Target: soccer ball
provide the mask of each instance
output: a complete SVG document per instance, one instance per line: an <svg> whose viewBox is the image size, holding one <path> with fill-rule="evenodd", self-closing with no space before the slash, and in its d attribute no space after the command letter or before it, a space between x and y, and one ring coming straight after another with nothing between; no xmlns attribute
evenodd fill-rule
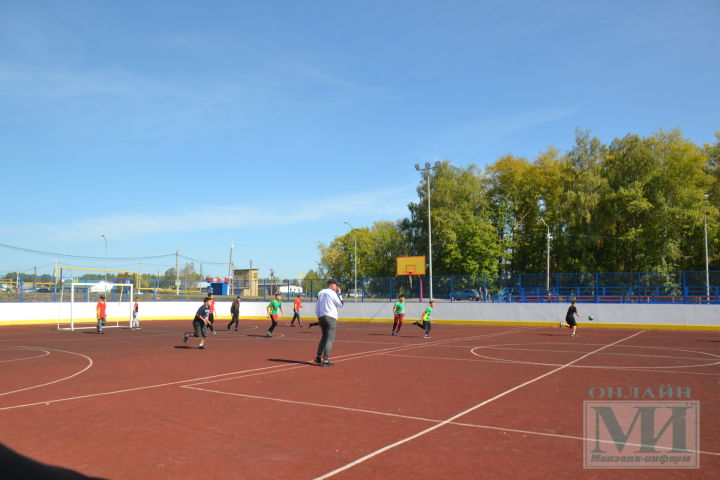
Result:
<svg viewBox="0 0 720 480"><path fill-rule="evenodd" d="M593 315L589 315L588 320L592 321L594 320L594 316Z"/></svg>

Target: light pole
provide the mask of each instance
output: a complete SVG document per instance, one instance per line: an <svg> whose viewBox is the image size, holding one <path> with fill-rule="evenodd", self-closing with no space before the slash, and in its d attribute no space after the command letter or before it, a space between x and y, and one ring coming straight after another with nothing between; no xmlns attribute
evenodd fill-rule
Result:
<svg viewBox="0 0 720 480"><path fill-rule="evenodd" d="M229 295L233 295L233 289L234 271L233 258L234 242L231 241L230 249L229 264L229 289L228 293Z"/></svg>
<svg viewBox="0 0 720 480"><path fill-rule="evenodd" d="M103 238L105 246L105 281L107 284L107 272L108 252L108 248L107 239L105 234L103 234L99 235Z"/></svg>
<svg viewBox="0 0 720 480"><path fill-rule="evenodd" d="M547 230L546 245L547 243L546 250L546 294L550 294L550 243L552 238L548 224L541 218L541 222L546 226Z"/></svg>
<svg viewBox="0 0 720 480"><path fill-rule="evenodd" d="M708 194L704 194L704 243L705 249L706 291L707 302L710 303L710 293L709 270L708 240L707 208L707 203L709 196Z"/></svg>
<svg viewBox="0 0 720 480"><path fill-rule="evenodd" d="M233 282L234 272L233 257L234 243L232 239L230 239L230 247L228 267L228 277L229 281L228 290L228 295L233 295ZM222 236L229 239L228 235L223 234Z"/></svg>
<svg viewBox="0 0 720 480"><path fill-rule="evenodd" d="M428 264L429 268L429 300L433 300L432 264L432 230L431 217L430 184L430 170L433 170L441 166L441 162L437 161L433 165L428 162L425 163L424 168L421 168L419 164L415 164L415 169L420 172L427 172L427 192L428 214L428 248L429 260Z"/></svg>
<svg viewBox="0 0 720 480"><path fill-rule="evenodd" d="M355 230L353 226L348 222L347 221L343 222L350 227L353 232L354 242L354 298L356 302L357 300L358 291L357 286L357 233L353 230Z"/></svg>

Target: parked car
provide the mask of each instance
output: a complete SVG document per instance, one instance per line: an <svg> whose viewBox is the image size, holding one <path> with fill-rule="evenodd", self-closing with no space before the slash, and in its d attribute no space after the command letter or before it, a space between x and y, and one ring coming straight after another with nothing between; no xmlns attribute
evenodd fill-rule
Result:
<svg viewBox="0 0 720 480"><path fill-rule="evenodd" d="M51 293L54 291L51 289L46 287L42 287L37 289L36 288L36 293Z"/></svg>
<svg viewBox="0 0 720 480"><path fill-rule="evenodd" d="M346 293L342 293L345 298L361 298L362 296L362 291L360 290L357 291L353 289L349 289Z"/></svg>
<svg viewBox="0 0 720 480"><path fill-rule="evenodd" d="M456 291L451 294L451 300L455 301L460 300L468 300L481 301L481 295L479 291L474 289L461 289L463 290Z"/></svg>

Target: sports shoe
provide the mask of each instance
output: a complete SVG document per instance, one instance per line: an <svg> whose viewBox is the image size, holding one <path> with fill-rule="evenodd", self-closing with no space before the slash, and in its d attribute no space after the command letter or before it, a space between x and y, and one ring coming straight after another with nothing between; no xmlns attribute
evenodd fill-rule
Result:
<svg viewBox="0 0 720 480"><path fill-rule="evenodd" d="M312 323L308 325L308 329L312 328L314 326Z"/></svg>
<svg viewBox="0 0 720 480"><path fill-rule="evenodd" d="M266 337L272 337L272 333L268 331L267 333L266 331Z"/></svg>
<svg viewBox="0 0 720 480"><path fill-rule="evenodd" d="M572 333L571 335L572 337L576 337L578 335L576 333Z"/></svg>
<svg viewBox="0 0 720 480"><path fill-rule="evenodd" d="M200 345L199 344L198 349L206 349L205 345Z"/></svg>
<svg viewBox="0 0 720 480"><path fill-rule="evenodd" d="M331 367L336 365L328 361L324 361L321 365L323 367Z"/></svg>
<svg viewBox="0 0 720 480"><path fill-rule="evenodd" d="M183 343L187 343L189 336L189 335L187 332L183 334Z"/></svg>
<svg viewBox="0 0 720 480"><path fill-rule="evenodd" d="M212 335L216 335L216 331L214 329L211 331Z"/></svg>
<svg viewBox="0 0 720 480"><path fill-rule="evenodd" d="M295 325L291 323L290 326L294 328L295 326Z"/></svg>
<svg viewBox="0 0 720 480"><path fill-rule="evenodd" d="M301 324L299 324L299 328L302 328L304 326Z"/></svg>
<svg viewBox="0 0 720 480"><path fill-rule="evenodd" d="M559 326L561 329L564 325L564 323L562 322L561 323L560 321Z"/></svg>
<svg viewBox="0 0 720 480"><path fill-rule="evenodd" d="M320 357L316 357L313 361L314 361L314 363L320 364L322 363L322 359Z"/></svg>
<svg viewBox="0 0 720 480"><path fill-rule="evenodd" d="M231 327L231 324L228 324L227 329L229 331Z"/></svg>
<svg viewBox="0 0 720 480"><path fill-rule="evenodd" d="M424 338L432 338L430 336L426 334L425 336L424 334Z"/></svg>

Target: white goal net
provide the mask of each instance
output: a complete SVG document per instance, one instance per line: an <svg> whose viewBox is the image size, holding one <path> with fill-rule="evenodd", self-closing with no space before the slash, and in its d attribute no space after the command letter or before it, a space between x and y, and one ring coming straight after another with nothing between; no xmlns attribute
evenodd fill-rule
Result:
<svg viewBox="0 0 720 480"><path fill-rule="evenodd" d="M133 284L129 283L125 284L101 282L97 283L88 283L70 282L62 286L60 301L65 306L65 312L69 314L69 318L58 321L57 329L62 330L68 330L96 328L97 323L96 308L101 295L106 296L106 322L103 328L132 328L133 310L134 295Z"/></svg>

